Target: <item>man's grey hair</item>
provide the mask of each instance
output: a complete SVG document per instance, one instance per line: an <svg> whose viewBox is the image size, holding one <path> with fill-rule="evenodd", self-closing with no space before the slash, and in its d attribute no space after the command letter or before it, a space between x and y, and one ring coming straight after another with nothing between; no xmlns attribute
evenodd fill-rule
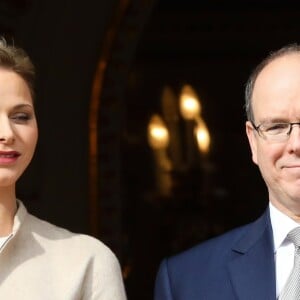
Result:
<svg viewBox="0 0 300 300"><path fill-rule="evenodd" d="M252 100L253 92L256 80L259 75L264 68L270 63L274 60L280 57L282 57L286 55L294 53L299 53L300 55L300 45L296 44L290 44L281 48L278 50L270 53L252 72L246 84L245 93L245 109L246 115L248 120L254 122L254 118L252 104Z"/></svg>

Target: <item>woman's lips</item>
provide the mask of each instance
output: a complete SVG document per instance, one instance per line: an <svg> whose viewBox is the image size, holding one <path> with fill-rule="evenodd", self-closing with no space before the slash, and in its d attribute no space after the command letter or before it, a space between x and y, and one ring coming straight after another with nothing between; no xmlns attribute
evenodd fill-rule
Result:
<svg viewBox="0 0 300 300"><path fill-rule="evenodd" d="M9 164L13 163L17 160L20 155L20 153L16 151L0 151L0 164Z"/></svg>

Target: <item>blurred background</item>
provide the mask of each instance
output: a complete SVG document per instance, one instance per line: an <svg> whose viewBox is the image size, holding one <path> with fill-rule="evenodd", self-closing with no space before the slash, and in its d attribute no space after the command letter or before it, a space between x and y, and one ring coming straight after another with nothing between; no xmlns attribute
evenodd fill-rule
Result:
<svg viewBox="0 0 300 300"><path fill-rule="evenodd" d="M35 215L76 232L87 233L100 239L110 247L119 258L129 299L152 300L155 275L162 258L175 254L216 235L253 220L261 214L267 205L267 194L258 170L252 162L245 134L244 87L249 74L256 64L271 51L289 43L299 42L300 12L297 1L255 0L239 1L197 0L72 0L0 0L0 32L9 40L26 49L37 67L36 106L39 124L40 137L35 159L18 185L18 195Z"/></svg>

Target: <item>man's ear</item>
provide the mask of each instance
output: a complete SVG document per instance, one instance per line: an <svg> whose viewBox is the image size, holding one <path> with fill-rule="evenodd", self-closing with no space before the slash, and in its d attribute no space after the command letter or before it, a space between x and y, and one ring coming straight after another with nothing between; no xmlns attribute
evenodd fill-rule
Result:
<svg viewBox="0 0 300 300"><path fill-rule="evenodd" d="M246 132L248 139L252 155L252 159L255 164L257 164L257 139L255 130L253 127L253 126L250 121L247 121L245 125L246 127Z"/></svg>

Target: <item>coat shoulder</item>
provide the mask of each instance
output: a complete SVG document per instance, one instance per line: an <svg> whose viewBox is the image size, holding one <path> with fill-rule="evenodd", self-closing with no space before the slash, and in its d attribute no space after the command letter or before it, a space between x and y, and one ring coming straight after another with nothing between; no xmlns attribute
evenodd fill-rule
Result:
<svg viewBox="0 0 300 300"><path fill-rule="evenodd" d="M246 251L249 249L259 240L266 229L270 231L270 224L268 210L262 216L253 222L233 229L220 235L203 242L195 246L169 258L166 261L170 268L179 269L184 269L193 270L196 262L197 262L197 266L216 266L221 267L236 256L236 252L241 252Z"/></svg>

